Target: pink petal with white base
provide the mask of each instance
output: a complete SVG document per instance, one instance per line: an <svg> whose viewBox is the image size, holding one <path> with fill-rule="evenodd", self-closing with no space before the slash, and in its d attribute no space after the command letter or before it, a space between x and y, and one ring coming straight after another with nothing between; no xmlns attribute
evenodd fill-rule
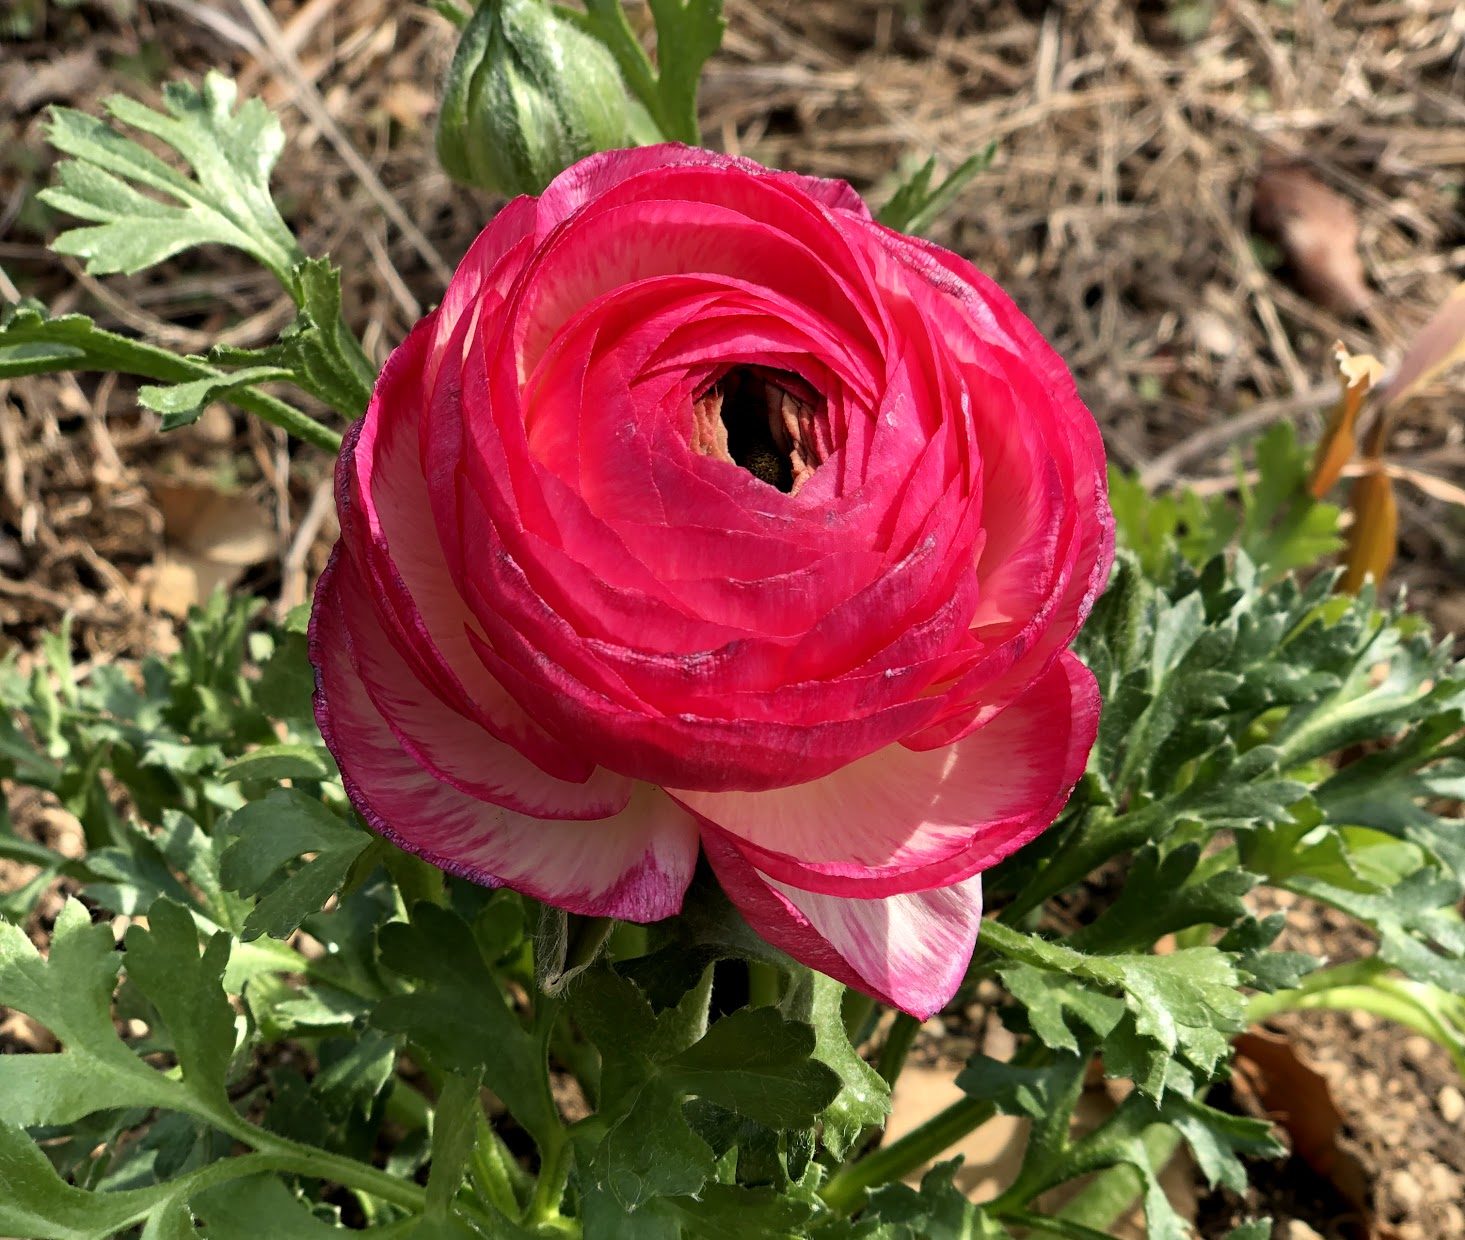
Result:
<svg viewBox="0 0 1465 1240"><path fill-rule="evenodd" d="M547 820L526 816L477 799L433 777L408 754L376 708L350 663L348 634L330 590L330 571L323 576L312 617L311 656L317 670L316 717L325 741L337 759L349 797L373 829L406 850L447 871L489 886L507 885L534 898L578 914L649 922L678 912L696 861L698 841L694 819L661 792L646 783L634 786L627 806L615 816L592 822ZM484 746L502 744L484 733Z"/></svg>
<svg viewBox="0 0 1465 1240"><path fill-rule="evenodd" d="M1099 701L1093 674L1066 651L1027 692L989 723L949 746L919 751L893 744L817 780L757 793L668 790L709 827L725 831L760 870L775 879L832 895L885 896L958 881L991 866L1052 823L1082 772L1097 729Z"/></svg>
<svg viewBox="0 0 1465 1240"><path fill-rule="evenodd" d="M710 861L725 892L760 936L805 964L922 1020L943 1007L962 983L978 934L982 907L980 875L944 888L874 899L858 899L814 894L776 882L759 871L727 840L710 832L704 844Z"/></svg>

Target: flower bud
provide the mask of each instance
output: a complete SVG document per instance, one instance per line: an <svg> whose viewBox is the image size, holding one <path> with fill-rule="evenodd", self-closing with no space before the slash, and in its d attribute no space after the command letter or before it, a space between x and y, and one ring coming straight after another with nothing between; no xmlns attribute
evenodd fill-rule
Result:
<svg viewBox="0 0 1465 1240"><path fill-rule="evenodd" d="M437 139L438 156L449 174L461 182L511 195L539 193L562 170L590 153L631 145L630 114L625 90L611 53L598 41L555 13L541 0L483 0L465 28L447 77Z"/></svg>

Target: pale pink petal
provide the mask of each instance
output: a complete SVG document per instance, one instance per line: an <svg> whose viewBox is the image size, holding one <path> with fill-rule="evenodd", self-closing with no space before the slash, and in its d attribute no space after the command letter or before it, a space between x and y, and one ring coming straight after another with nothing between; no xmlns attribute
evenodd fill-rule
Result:
<svg viewBox="0 0 1465 1240"><path fill-rule="evenodd" d="M431 392L422 389L440 319L429 315L391 356L377 383L368 414L349 431L338 466L337 485L343 547L371 583L378 612L418 678L457 712L467 715L562 779L586 778L594 765L557 742L488 675L474 654L466 632L473 618L451 577L434 520L433 500L419 451L419 433Z"/></svg>
<svg viewBox="0 0 1465 1240"><path fill-rule="evenodd" d="M752 794L668 789L703 821L705 830L726 832L761 871L775 879L829 894L871 896L911 891L960 880L995 863L1052 824L1081 774L1097 730L1099 700L1093 676L1072 654L1065 654L1021 697L989 723L947 747L918 751L894 744L814 781Z"/></svg>
<svg viewBox="0 0 1465 1240"><path fill-rule="evenodd" d="M489 886L507 885L527 895L575 913L647 922L677 913L696 861L698 844L694 819L656 788L638 783L623 811L602 821L558 821L529 817L477 799L433 777L408 754L383 719L351 665L349 642L340 608L334 605L327 573L312 614L311 657L317 671L316 715L323 737L336 759L353 805L373 829L406 850L447 871ZM485 735L485 746L497 743Z"/></svg>
<svg viewBox="0 0 1465 1240"><path fill-rule="evenodd" d="M981 875L945 887L872 899L863 899L814 894L771 880L749 863L731 843L710 837L705 844L709 860L725 892L760 936L802 963L923 1020L949 1002L965 976L981 921Z"/></svg>
<svg viewBox="0 0 1465 1240"><path fill-rule="evenodd" d="M546 773L512 745L498 739L473 720L454 709L420 682L394 646L378 619L374 600L348 558L336 555L324 574L316 605L334 610L342 616L352 665L373 702L405 750L432 775L472 797L539 818L604 819L626 808L633 781L598 767L583 781L563 781Z"/></svg>

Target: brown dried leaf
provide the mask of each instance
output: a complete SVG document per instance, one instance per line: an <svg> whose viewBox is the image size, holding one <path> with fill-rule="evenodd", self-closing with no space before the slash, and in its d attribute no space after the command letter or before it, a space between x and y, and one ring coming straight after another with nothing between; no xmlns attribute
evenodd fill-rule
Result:
<svg viewBox="0 0 1465 1240"><path fill-rule="evenodd" d="M1345 1120L1332 1095L1328 1080L1300 1056L1290 1039L1254 1030L1235 1037L1234 1077L1255 1099L1261 1110L1287 1133L1293 1152L1329 1183L1366 1218L1371 1218L1369 1177L1360 1160L1339 1142Z"/></svg>
<svg viewBox="0 0 1465 1240"><path fill-rule="evenodd" d="M1277 166L1262 170L1255 184L1251 222L1256 232L1276 242L1283 250L1301 291L1314 301L1340 313L1356 313L1371 300L1358 247L1359 225L1351 203L1298 166Z"/></svg>
<svg viewBox="0 0 1465 1240"><path fill-rule="evenodd" d="M1357 593L1369 576L1381 586L1393 562L1397 545L1398 514L1392 479L1381 466L1361 475L1354 484L1350 502L1353 518L1343 559L1345 570L1338 589L1348 593Z"/></svg>
<svg viewBox="0 0 1465 1240"><path fill-rule="evenodd" d="M1382 365L1370 354L1351 355L1341 341L1335 344L1335 354L1339 367L1342 392L1339 402L1331 414L1326 428L1318 444L1309 490L1314 498L1321 499L1336 482L1356 452L1356 421L1365 397L1382 372Z"/></svg>
<svg viewBox="0 0 1465 1240"><path fill-rule="evenodd" d="M1384 403L1393 404L1403 400L1446 368L1465 360L1465 281L1462 281L1423 326L1388 379L1378 389Z"/></svg>

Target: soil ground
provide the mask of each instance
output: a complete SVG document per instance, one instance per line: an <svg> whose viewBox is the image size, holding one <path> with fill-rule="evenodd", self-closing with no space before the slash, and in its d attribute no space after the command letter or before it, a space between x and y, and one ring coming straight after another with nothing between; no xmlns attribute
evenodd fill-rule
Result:
<svg viewBox="0 0 1465 1240"><path fill-rule="evenodd" d="M997 154L931 233L1000 280L1066 357L1118 463L1156 484L1230 485L1231 450L1272 420L1291 419L1310 437L1334 394L1333 341L1389 360L1461 277L1465 256L1465 14L1454 0L1103 0L1066 4L1017 0L727 0L730 31L704 82L703 121L709 144L788 167L848 179L877 203L927 154L948 169L992 141ZM93 281L43 248L63 223L34 197L51 177L42 113L57 102L90 111L115 90L155 101L161 81L221 67L280 110L291 140L275 176L280 198L307 251L330 254L345 269L347 313L379 361L437 296L450 269L497 203L448 183L431 152L437 86L454 44L450 24L425 5L354 0L82 0L78 5L26 0L0 8L0 20L33 19L31 35L0 40L0 295L25 294L184 350L265 342L290 318L290 306L268 278L229 252L194 253L138 278ZM218 582L258 592L285 609L302 601L335 533L326 460L216 406L195 426L162 438L128 383L82 377L0 383L0 646L27 650L69 610L83 657L124 659L171 642L177 614ZM1371 1209L1404 1240L1464 1237L1465 1139L1458 1081L1434 1047L1356 1018L1309 1014L1288 1019L1286 1033L1329 1080L1362 1165ZM1465 477L1460 387L1445 377L1407 406L1395 442L1396 460L1417 475L1402 491L1400 580L1444 628L1465 624L1465 520L1452 499ZM1341 197L1356 225L1367 301L1331 302L1248 228L1259 172L1294 165ZM1205 1234L1221 1235L1242 1204L1328 1236L1355 1235L1334 1201L1315 1201L1291 1162L1264 1174L1248 1204L1192 1197ZM1305 949L1338 958L1357 948L1322 915L1293 929ZM931 1057L949 1056L955 1028L929 1038ZM406 215L390 221L380 205L390 197Z"/></svg>

